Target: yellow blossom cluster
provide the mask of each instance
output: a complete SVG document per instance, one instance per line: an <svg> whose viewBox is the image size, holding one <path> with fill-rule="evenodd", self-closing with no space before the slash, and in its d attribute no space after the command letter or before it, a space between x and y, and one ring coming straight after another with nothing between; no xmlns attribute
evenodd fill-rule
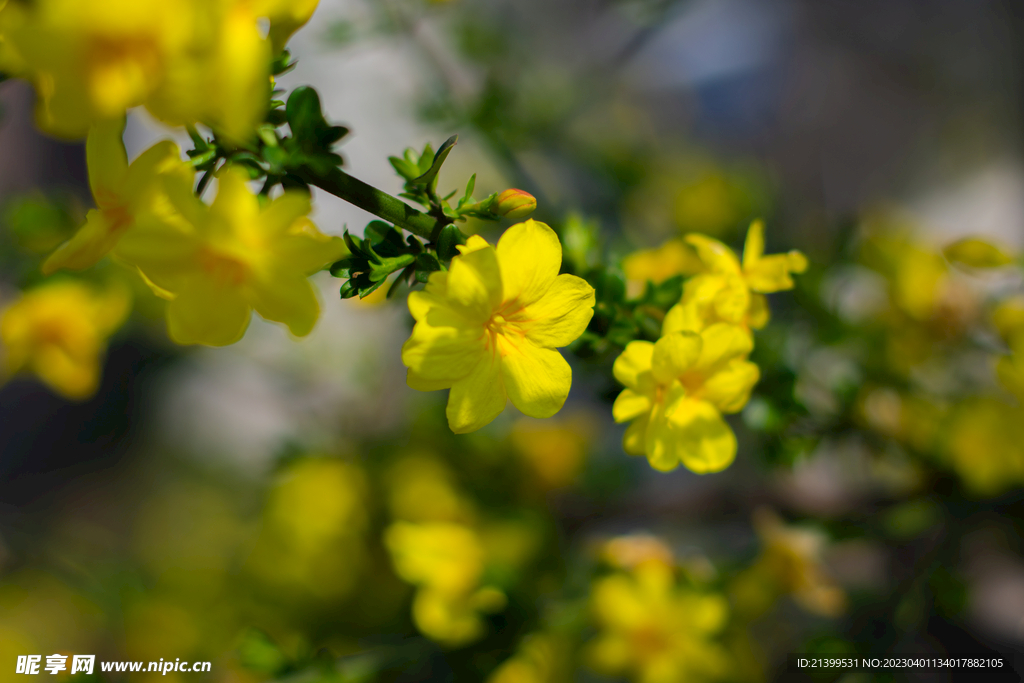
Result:
<svg viewBox="0 0 1024 683"><path fill-rule="evenodd" d="M764 256L764 224L756 220L748 231L742 262L727 245L702 235L689 235L685 238L699 264L700 271L685 283L681 300L666 315L658 342L635 341L628 344L612 368L617 380L626 387L617 398L612 412L617 422L632 421L624 436L624 448L629 455L646 455L653 467L666 472L682 464L696 473L713 473L728 467L736 456L736 437L722 416L743 409L760 375L758 367L746 359L754 347L751 329L763 327L770 315L764 294L793 288L791 274L804 271L808 264L801 252Z"/></svg>
<svg viewBox="0 0 1024 683"><path fill-rule="evenodd" d="M450 427L456 434L474 431L493 421L504 409L508 400L528 417L548 418L560 410L568 395L571 382L571 368L556 349L568 345L583 333L593 315L595 291L584 279L560 272L563 248L551 227L531 219L506 229L495 248L478 236L471 236L446 271L433 273L424 291L411 293L407 304L416 324L402 351L409 387L423 391L450 389L446 413Z"/></svg>
<svg viewBox="0 0 1024 683"><path fill-rule="evenodd" d="M94 0L86 3L73 0L11 0L0 8L0 69L34 83L38 95L37 122L41 129L63 138L83 137L92 125L122 117L127 109L142 105L158 119L174 126L204 122L235 143L249 140L264 115L271 86L271 60L283 47L289 36L310 18L319 0L170 0L152 5L124 0ZM260 31L262 21L269 22L269 34Z"/></svg>

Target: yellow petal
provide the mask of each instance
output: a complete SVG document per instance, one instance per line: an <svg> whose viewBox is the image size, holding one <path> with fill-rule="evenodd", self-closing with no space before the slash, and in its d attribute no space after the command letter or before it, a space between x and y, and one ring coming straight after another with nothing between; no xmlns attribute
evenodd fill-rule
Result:
<svg viewBox="0 0 1024 683"><path fill-rule="evenodd" d="M115 118L98 122L90 127L86 142L86 155L90 187L98 202L103 194L118 192L128 172L128 161L123 139L126 120L123 115Z"/></svg>
<svg viewBox="0 0 1024 683"><path fill-rule="evenodd" d="M315 292L303 272L280 270L268 273L253 282L251 289L252 302L256 311L265 319L286 324L293 335L302 338L311 332L319 316L319 303Z"/></svg>
<svg viewBox="0 0 1024 683"><path fill-rule="evenodd" d="M450 388L454 382L449 380L430 380L423 377L411 368L407 368L407 385L411 388L418 391L435 391Z"/></svg>
<svg viewBox="0 0 1024 683"><path fill-rule="evenodd" d="M742 409L749 400L750 394L753 387L759 379L760 375L758 366L748 361L734 360L705 381L700 392L700 397L715 406L723 413L733 413Z"/></svg>
<svg viewBox="0 0 1024 683"><path fill-rule="evenodd" d="M210 208L210 215L220 220L210 221L210 225L220 231L230 230L229 226L240 225L251 228L260 225L258 198L248 189L248 173L237 166L227 166L218 174L218 190L216 198Z"/></svg>
<svg viewBox="0 0 1024 683"><path fill-rule="evenodd" d="M463 363L473 363L468 374L453 384L449 396L446 413L450 429L457 434L472 432L477 430L493 421L504 409L507 399L505 388L502 380L501 363L497 353L482 353L475 356L464 357Z"/></svg>
<svg viewBox="0 0 1024 683"><path fill-rule="evenodd" d="M695 365L695 370L702 371L707 371L721 364L750 353L753 348L753 340L750 332L741 327L725 323L717 323L708 327L702 334L703 345L700 356Z"/></svg>
<svg viewBox="0 0 1024 683"><path fill-rule="evenodd" d="M720 319L737 324L743 323L749 310L751 293L746 281L740 277L729 277L723 280L722 286L716 294L713 303L714 310Z"/></svg>
<svg viewBox="0 0 1024 683"><path fill-rule="evenodd" d="M623 422L632 420L651 411L653 404L651 397L636 392L630 389L624 389L618 396L613 405L613 417L616 422Z"/></svg>
<svg viewBox="0 0 1024 683"><path fill-rule="evenodd" d="M794 259L788 254L778 254L764 257L745 270L746 281L751 289L757 292L768 293L792 289L795 284L789 274L793 269L793 260L799 262L799 259Z"/></svg>
<svg viewBox="0 0 1024 683"><path fill-rule="evenodd" d="M761 329L765 327L769 321L770 317L770 309L768 304L767 297L759 293L751 293L750 302L747 315L747 324L754 329Z"/></svg>
<svg viewBox="0 0 1024 683"><path fill-rule="evenodd" d="M504 291L504 301L516 301L522 305L529 305L539 300L549 291L558 275L562 259L562 248L557 236L549 226L531 219L510 227L500 238L496 249Z"/></svg>
<svg viewBox="0 0 1024 683"><path fill-rule="evenodd" d="M112 229L110 223L102 212L94 209L87 213L86 222L71 239L59 246L45 261L42 266L42 272L48 275L62 268L81 270L96 264L102 257L106 255L117 242L120 235Z"/></svg>
<svg viewBox="0 0 1024 683"><path fill-rule="evenodd" d="M623 448L626 453L633 456L645 455L646 432L649 421L649 415L643 415L634 420L625 431L623 438Z"/></svg>
<svg viewBox="0 0 1024 683"><path fill-rule="evenodd" d="M669 418L673 432L677 435L678 455L684 465L693 472L700 474L718 472L729 466L735 458L737 447L735 435L716 409L709 403L699 400L685 399L676 405Z"/></svg>
<svg viewBox="0 0 1024 683"><path fill-rule="evenodd" d="M646 341L633 341L628 344L613 364L613 374L618 382L628 387L636 389L642 384L641 375L650 374L654 349L654 343Z"/></svg>
<svg viewBox="0 0 1024 683"><path fill-rule="evenodd" d="M195 276L167 306L168 333L172 340L179 344L203 344L213 346L223 346L235 343L242 338L249 324L252 309L236 288L222 286L208 278Z"/></svg>
<svg viewBox="0 0 1024 683"><path fill-rule="evenodd" d="M476 357L484 352L484 339L482 329L469 325L459 311L453 310L446 300L434 296L427 292L412 292L409 297L410 310L418 321L402 350L402 360L405 365L415 371L422 379L432 381L446 381L450 384L467 376L473 368Z"/></svg>
<svg viewBox="0 0 1024 683"><path fill-rule="evenodd" d="M761 259L764 253L764 222L759 219L752 222L748 230L745 242L743 254L743 268L746 269Z"/></svg>
<svg viewBox="0 0 1024 683"><path fill-rule="evenodd" d="M651 370L655 380L662 384L667 384L681 375L692 367L701 355L702 343L701 335L691 332L677 332L662 337L656 342L652 356Z"/></svg>
<svg viewBox="0 0 1024 683"><path fill-rule="evenodd" d="M539 347L525 339L513 346L509 344L502 348L502 375L508 396L514 405L526 415L537 418L550 417L559 411L567 398L571 383L571 371L568 364L558 351Z"/></svg>
<svg viewBox="0 0 1024 683"><path fill-rule="evenodd" d="M655 469L661 471L671 471L679 465L679 456L677 451L679 436L673 429L666 417L663 405L657 405L652 413L646 431L644 449L650 464Z"/></svg>
<svg viewBox="0 0 1024 683"><path fill-rule="evenodd" d="M666 336L678 332L700 332L706 327L707 323L702 315L699 305L695 302L678 303L670 309L666 315L662 327L662 335Z"/></svg>
<svg viewBox="0 0 1024 683"><path fill-rule="evenodd" d="M447 280L447 296L449 300L461 307L469 318L482 324L489 319L492 313L502 300L502 276L494 249L489 246L456 256L452 261Z"/></svg>
<svg viewBox="0 0 1024 683"><path fill-rule="evenodd" d="M509 317L510 322L521 322L528 339L538 346L552 348L563 347L575 341L586 329L594 313L595 291L584 279L568 274L563 274L556 277L548 290L541 298L525 308L518 314Z"/></svg>
<svg viewBox="0 0 1024 683"><path fill-rule="evenodd" d="M708 270L714 273L723 274L739 274L741 270L740 263L734 252L727 246L719 241L700 234L687 234L684 239L696 249L698 256Z"/></svg>

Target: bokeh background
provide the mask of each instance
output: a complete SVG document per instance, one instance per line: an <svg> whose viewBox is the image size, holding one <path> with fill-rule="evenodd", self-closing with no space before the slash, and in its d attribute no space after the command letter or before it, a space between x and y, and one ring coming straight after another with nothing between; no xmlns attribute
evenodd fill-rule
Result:
<svg viewBox="0 0 1024 683"><path fill-rule="evenodd" d="M300 66L281 83L315 85L330 117L354 131L341 148L350 173L392 193L401 189L386 156L460 134L440 182L444 188L475 172L484 193L515 185L538 196L540 221L596 225L612 262L694 231L739 246L751 218L766 218L770 252L799 248L813 264L794 291L772 296L774 318L754 352L764 377L746 411L731 420L741 440L738 461L722 474L660 473L623 453L609 407L616 390L606 360L575 361L573 394L559 417L540 422L508 412L478 434L455 437L444 426L444 396L407 389L399 349L412 323L401 302L338 300L338 281L320 274L324 315L311 337L297 342L278 326L256 320L243 341L225 349L177 348L163 334L160 304L137 288L133 318L112 342L96 396L68 402L26 375L0 386L0 680L14 680L17 654L93 653L104 659L213 661L211 674L168 674L163 681L619 681L594 644L618 626L605 612L654 611L678 598L677 613L653 617L653 635L626 639L641 660L670 632L695 664L670 673L625 674L633 680L807 680L784 666L787 653L985 653L1006 655L1024 673L1023 412L994 370L1013 342L993 311L1022 290L1019 267L972 273L948 264L940 248L962 235L985 235L1015 253L1024 248L1023 11L1010 0L603 0L448 0L323 0L311 23L291 42ZM83 149L34 132L31 89L14 81L0 85L0 304L40 255L34 237L67 234L89 205ZM329 196L318 196L316 221L329 234L360 230L371 217ZM126 137L130 156L171 132L133 112ZM624 268L634 290L665 274L627 259ZM611 595L613 578L633 577L651 600ZM673 598L644 569L672 565ZM464 587L465 605L436 597L446 580ZM940 671L913 680L959 680Z"/></svg>

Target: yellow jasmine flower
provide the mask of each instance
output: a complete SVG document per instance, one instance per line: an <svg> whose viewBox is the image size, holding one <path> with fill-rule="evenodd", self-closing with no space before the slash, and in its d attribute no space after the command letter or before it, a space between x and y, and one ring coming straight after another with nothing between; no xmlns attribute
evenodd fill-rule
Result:
<svg viewBox="0 0 1024 683"><path fill-rule="evenodd" d="M422 523L396 522L386 530L384 540L391 554L396 571L402 579L419 587L413 602L413 618L419 630L432 639L452 647L463 645L479 638L484 633L484 624L479 613L498 611L505 607L505 595L493 587L480 587L479 582L484 570L485 551L481 540L474 530L464 525L445 522Z"/></svg>
<svg viewBox="0 0 1024 683"><path fill-rule="evenodd" d="M263 318L286 324L294 336L304 336L311 331L319 315L318 297L306 278L344 254L343 240L322 234L307 217L311 204L308 194L288 192L261 207L257 197L247 188L248 175L241 169L229 167L219 175L219 191L212 206L206 206L189 192L175 192L170 197L175 207L188 221L184 227L150 219L123 236L117 250L119 258L135 267L170 300L166 314L170 339L180 344L228 345L240 340L247 328L254 308Z"/></svg>
<svg viewBox="0 0 1024 683"><path fill-rule="evenodd" d="M1024 412L1019 405L1013 405L991 397L981 397L976 399L960 402L951 420L946 457L969 491L982 496L994 496L1024 482Z"/></svg>
<svg viewBox="0 0 1024 683"><path fill-rule="evenodd" d="M101 122L91 127L86 143L86 152L90 186L97 208L88 212L86 222L72 238L60 246L42 265L43 273L49 274L61 268L82 269L92 266L115 247L122 235L133 226L138 216L146 213L154 220L180 221L164 190L165 182L177 183L188 191L195 173L180 158L178 147L171 141L160 142L146 151L129 165L122 139L125 119L121 117Z"/></svg>
<svg viewBox="0 0 1024 683"><path fill-rule="evenodd" d="M38 94L37 121L40 128L54 135L73 138L82 136L94 122L121 117L127 109L143 103L161 82L167 63L187 46L198 4L191 0L171 0L159 3L140 3L127 0L95 0L91 2L72 0L39 0L35 2L8 2L0 12L0 23L4 28L5 67L33 82Z"/></svg>
<svg viewBox="0 0 1024 683"><path fill-rule="evenodd" d="M758 613L766 609L778 594L789 594L806 611L823 616L836 618L846 609L846 593L829 576L822 561L828 539L819 531L787 525L771 510L761 509L755 512L754 524L762 544L762 553L751 568L737 579L737 597L747 602L747 607ZM758 591L768 599L761 605L756 605Z"/></svg>
<svg viewBox="0 0 1024 683"><path fill-rule="evenodd" d="M727 601L721 595L700 593L677 586L671 566L657 561L648 561L629 573L619 572L597 580L592 588L591 605L600 633L589 645L585 654L589 665L600 673L610 675L629 675L631 679L645 683L675 683L681 681L709 681L724 678L729 672L729 658L725 649L712 639L725 628L728 617Z"/></svg>
<svg viewBox="0 0 1024 683"><path fill-rule="evenodd" d="M100 291L78 281L58 281L37 287L24 293L0 313L0 339L3 343L3 372L7 375L22 371L32 372L56 392L69 399L81 400L90 397L98 387L101 365L109 337L123 322L129 312L129 297L125 291L117 288Z"/></svg>
<svg viewBox="0 0 1024 683"><path fill-rule="evenodd" d="M5 39L0 54L0 66L33 82L39 95L38 126L51 134L72 138L83 136L94 123L121 117L127 109L143 104L158 118L173 125L204 122L231 140L239 143L251 137L264 114L270 87L271 41L261 36L257 19L281 15L275 37L305 12L311 12L308 0L292 4L282 15L281 2L254 4L246 0L207 2L199 0L170 0L155 5L121 0L41 0L33 3L11 2L0 11L0 23Z"/></svg>
<svg viewBox="0 0 1024 683"><path fill-rule="evenodd" d="M629 296L637 296L642 292L644 284L648 281L657 284L677 275L692 275L701 271L704 267L692 247L676 237L667 241L659 247L634 252L625 258L622 265L629 287Z"/></svg>
<svg viewBox="0 0 1024 683"><path fill-rule="evenodd" d="M225 2L197 2L200 10L189 47L168 64L159 87L146 102L147 108L158 118L172 125L183 125L201 122L215 129L221 136L234 143L245 143L255 135L255 130L264 117L271 89L270 72L272 49L269 39L261 37L257 21L260 16L250 3L243 0L229 0Z"/></svg>
<svg viewBox="0 0 1024 683"><path fill-rule="evenodd" d="M737 447L735 436L721 414L737 412L747 403L752 388L759 378L759 368L745 359L753 346L750 333L735 325L715 323L699 334L689 331L669 331L655 343L644 341L632 341L612 366L616 379L626 387L614 402L613 415L616 422L633 421L623 437L624 450L631 455L646 454L653 468L663 471L672 470L681 463L696 473L717 472L727 467L734 459Z"/></svg>
<svg viewBox="0 0 1024 683"><path fill-rule="evenodd" d="M705 325L721 321L759 329L768 322L769 311L765 294L791 289L795 286L790 274L806 271L807 259L801 252L793 250L786 254L764 256L764 223L758 219L752 223L747 233L742 262L730 248L717 240L698 234L687 235L685 239L696 251L705 271L687 281L677 315L684 316L692 323L701 322Z"/></svg>
<svg viewBox="0 0 1024 683"><path fill-rule="evenodd" d="M494 248L478 236L473 236L452 261L449 271L432 274L425 291L411 293L407 302L416 324L402 351L409 387L423 391L451 388L446 412L450 428L457 433L471 432L489 423L504 409L507 398L523 413L533 417L550 417L564 405L571 383L571 369L555 348L569 344L584 331L593 314L596 293L583 279L567 274L558 275L562 257L561 246L555 233L545 224L530 220L508 228Z"/></svg>
<svg viewBox="0 0 1024 683"><path fill-rule="evenodd" d="M525 638L514 656L508 659L495 669L487 679L487 683L557 683L571 679L567 655L570 651L570 645L557 637L541 633L535 633Z"/></svg>

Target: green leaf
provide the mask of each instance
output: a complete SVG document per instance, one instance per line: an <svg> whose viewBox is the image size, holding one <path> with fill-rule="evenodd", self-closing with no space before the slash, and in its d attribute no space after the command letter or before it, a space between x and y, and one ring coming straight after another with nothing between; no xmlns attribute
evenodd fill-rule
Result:
<svg viewBox="0 0 1024 683"><path fill-rule="evenodd" d="M427 170L420 176L410 182L416 184L432 186L435 182L436 176L451 150L457 143L458 135L453 135L445 141L441 147L434 156L431 164ZM423 165L423 157L421 157L420 164L421 169Z"/></svg>
<svg viewBox="0 0 1024 683"><path fill-rule="evenodd" d="M376 282L384 280L392 273L408 266L414 263L416 257L411 254L404 254L396 257L386 258L380 258L380 263L372 264L369 273L369 277L371 281Z"/></svg>
<svg viewBox="0 0 1024 683"><path fill-rule="evenodd" d="M416 258L416 265L418 270L430 272L441 270L441 264L436 257L432 254L426 252L419 254Z"/></svg>
<svg viewBox="0 0 1024 683"><path fill-rule="evenodd" d="M375 254L384 257L391 257L408 252L408 247L402 236L402 233L391 225L383 221L372 221L366 227L364 234L364 245L368 242Z"/></svg>
<svg viewBox="0 0 1024 683"><path fill-rule="evenodd" d="M349 278L353 276L354 272L358 272L361 265L365 263L364 260L351 256L342 259L331 265L329 270L332 276L340 278Z"/></svg>
<svg viewBox="0 0 1024 683"><path fill-rule="evenodd" d="M390 156L389 161L398 175L407 181L411 181L419 175L419 170L417 165L403 158Z"/></svg>
<svg viewBox="0 0 1024 683"><path fill-rule="evenodd" d="M459 253L456 246L465 244L465 238L457 226L450 224L442 229L437 240L437 252L440 259L448 261Z"/></svg>

